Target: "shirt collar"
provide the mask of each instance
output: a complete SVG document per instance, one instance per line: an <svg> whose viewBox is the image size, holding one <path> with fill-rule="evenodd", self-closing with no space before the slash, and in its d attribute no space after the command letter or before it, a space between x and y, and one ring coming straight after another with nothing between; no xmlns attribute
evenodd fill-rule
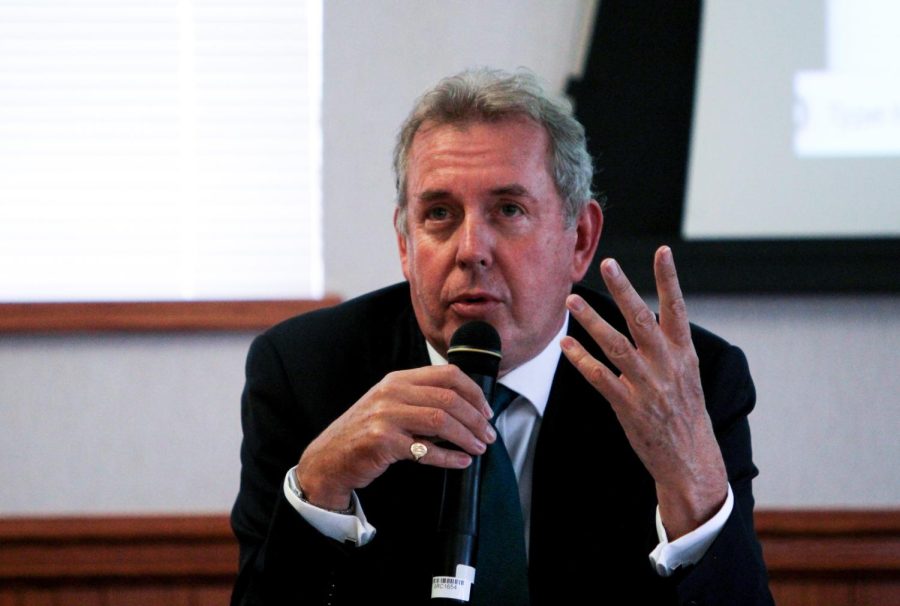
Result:
<svg viewBox="0 0 900 606"><path fill-rule="evenodd" d="M530 401L537 411L539 416L543 416L548 400L554 377L561 353L560 340L566 335L569 321L569 314L567 310L562 326L557 334L538 355L510 371L499 380L500 383L515 391ZM428 353L432 365L448 364L446 360L426 341Z"/></svg>

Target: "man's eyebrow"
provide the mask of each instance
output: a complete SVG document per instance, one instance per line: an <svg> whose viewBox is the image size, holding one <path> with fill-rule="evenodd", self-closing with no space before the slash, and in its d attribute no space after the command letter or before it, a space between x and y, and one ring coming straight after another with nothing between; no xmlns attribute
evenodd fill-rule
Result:
<svg viewBox="0 0 900 606"><path fill-rule="evenodd" d="M501 196L524 197L531 197L530 192L523 186L515 183L494 188L490 190L491 196Z"/></svg>
<svg viewBox="0 0 900 606"><path fill-rule="evenodd" d="M489 190L489 194L493 197L501 197L505 196L512 197L532 197L527 188L516 183L495 187ZM429 202L442 201L454 198L454 196L449 190L443 189L430 189L422 192L416 196L420 201L428 203Z"/></svg>
<svg viewBox="0 0 900 606"><path fill-rule="evenodd" d="M452 198L452 196L449 191L441 189L435 189L431 190L425 190L416 197L423 202L429 202L440 201Z"/></svg>

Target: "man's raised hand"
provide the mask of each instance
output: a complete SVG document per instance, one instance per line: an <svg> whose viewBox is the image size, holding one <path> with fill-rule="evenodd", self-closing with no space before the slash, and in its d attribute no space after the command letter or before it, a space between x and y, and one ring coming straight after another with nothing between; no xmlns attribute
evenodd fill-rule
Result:
<svg viewBox="0 0 900 606"><path fill-rule="evenodd" d="M654 270L660 308L659 321L637 293L614 260L606 258L601 265L601 276L626 321L633 343L604 320L577 295L569 295L567 305L571 313L597 343L619 374L593 357L572 337L562 339L563 353L584 377L609 401L633 448L655 480L661 515L670 540L683 535L704 523L716 513L726 498L727 480L724 464L705 405L700 379L698 359L691 339L689 322L671 251L665 246L657 250L654 260Z"/></svg>

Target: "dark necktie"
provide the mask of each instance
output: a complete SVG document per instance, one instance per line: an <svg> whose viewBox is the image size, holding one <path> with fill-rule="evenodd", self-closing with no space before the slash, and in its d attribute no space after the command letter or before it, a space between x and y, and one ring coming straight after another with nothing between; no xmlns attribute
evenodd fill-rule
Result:
<svg viewBox="0 0 900 606"><path fill-rule="evenodd" d="M477 574L473 590L473 604L528 606L529 595L523 518L516 476L505 445L499 434L496 442L488 447L482 462L481 494L479 509L479 531L477 561ZM492 405L495 420L518 394L497 382Z"/></svg>

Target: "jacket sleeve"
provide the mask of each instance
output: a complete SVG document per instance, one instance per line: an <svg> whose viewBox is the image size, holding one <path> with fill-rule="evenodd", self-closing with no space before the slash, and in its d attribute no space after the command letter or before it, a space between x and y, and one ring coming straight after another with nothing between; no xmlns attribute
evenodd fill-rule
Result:
<svg viewBox="0 0 900 606"><path fill-rule="evenodd" d="M735 498L734 508L725 525L703 558L696 564L679 573L677 591L679 604L765 605L774 604L768 586L768 578L760 545L756 537L753 520L754 501L750 482L759 472L753 463L748 416L755 404L755 391L744 354L737 347L727 346L722 355L718 356L707 372L702 372L705 398Z"/></svg>
<svg viewBox="0 0 900 606"><path fill-rule="evenodd" d="M324 604L329 602L338 569L352 557L354 546L342 544L321 534L307 523L292 507L282 492L283 479L288 469L295 465L305 447L313 436L291 387L280 355L270 339L263 334L253 342L248 355L241 411L243 434L241 453L242 466L240 491L232 511L231 524L240 546L239 573L232 597L232 605L277 603L289 596L302 597L303 604Z"/></svg>

